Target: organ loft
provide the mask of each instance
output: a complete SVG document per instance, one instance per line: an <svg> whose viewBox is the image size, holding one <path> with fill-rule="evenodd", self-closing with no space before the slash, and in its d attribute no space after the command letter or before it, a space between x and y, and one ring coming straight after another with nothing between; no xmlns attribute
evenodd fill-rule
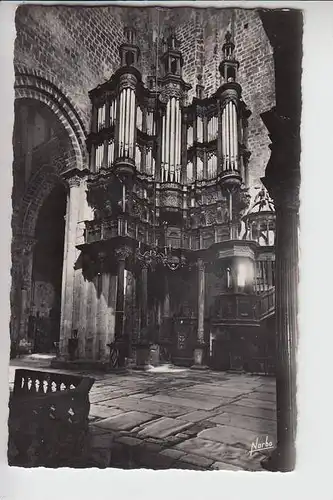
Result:
<svg viewBox="0 0 333 500"><path fill-rule="evenodd" d="M202 368L208 366L218 369L242 369L253 372L274 373L274 301L275 297L274 256L275 215L273 205L264 188L259 189L254 199L249 194L249 152L247 137L248 122L251 112L242 98L242 89L237 77L239 64L235 57L235 47L231 34L226 34L219 66L221 84L213 94L207 96L199 74L195 90L182 78L183 58L177 38L172 30L161 40L159 53L150 55L157 64L144 83L140 71L140 51L134 28L128 27L119 50L121 64L112 77L89 92L92 107L91 130L86 140L90 166L82 170L70 169L66 174L69 190L66 219L58 361L84 360L116 368L126 364L142 367L152 362L171 362L178 365ZM196 95L189 100L190 89Z"/></svg>

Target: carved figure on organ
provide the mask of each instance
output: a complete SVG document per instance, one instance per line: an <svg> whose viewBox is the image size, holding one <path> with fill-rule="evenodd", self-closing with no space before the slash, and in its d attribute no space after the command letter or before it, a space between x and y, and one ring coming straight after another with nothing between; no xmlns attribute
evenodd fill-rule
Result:
<svg viewBox="0 0 333 500"><path fill-rule="evenodd" d="M200 224L204 226L205 226L207 221L206 218L206 214L203 212L201 212L200 217Z"/></svg>
<svg viewBox="0 0 333 500"><path fill-rule="evenodd" d="M190 217L190 223L192 228L195 228L197 225L197 218L193 213Z"/></svg>

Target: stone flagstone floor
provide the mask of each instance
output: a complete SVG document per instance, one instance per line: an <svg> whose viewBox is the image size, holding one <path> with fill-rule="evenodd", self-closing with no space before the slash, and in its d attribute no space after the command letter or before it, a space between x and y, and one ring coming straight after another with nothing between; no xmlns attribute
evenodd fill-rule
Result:
<svg viewBox="0 0 333 500"><path fill-rule="evenodd" d="M268 452L263 450L251 452L252 443L259 445L266 441L276 445L275 382L274 378L228 373L159 367L145 372L131 372L120 374L105 374L93 375L96 381L90 393L90 438L91 452L87 466L104 467L164 469L168 468L204 470L239 470L256 471L261 470L260 461ZM14 367L10 366L10 383L14 378Z"/></svg>

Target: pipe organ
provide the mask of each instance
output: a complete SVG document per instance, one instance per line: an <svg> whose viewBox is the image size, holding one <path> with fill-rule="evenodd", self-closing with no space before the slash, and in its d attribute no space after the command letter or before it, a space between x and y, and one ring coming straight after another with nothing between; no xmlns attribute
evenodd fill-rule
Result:
<svg viewBox="0 0 333 500"><path fill-rule="evenodd" d="M250 153L247 148L247 124L250 112L242 99L242 89L237 80L238 63L234 55L234 46L228 33L222 49L222 61L219 67L222 83L211 95L205 95L204 76L197 75L196 96L189 103L188 94L191 87L183 78L183 59L179 43L173 32L157 46L162 50L159 59L154 56L156 75L148 76L146 82L140 71L140 51L133 28L125 30L125 41L119 48L121 64L110 79L89 92L92 108L91 130L88 136L89 170L76 175L85 175L86 193L91 219L85 222L85 231L77 247L82 253L82 271L86 280L99 282L103 291L113 297L114 326L112 335L106 327L103 338L97 331L96 347L103 340L104 355L109 357L114 333L115 342L131 343L139 331L153 325L158 332L170 330L171 320L176 326L179 318L185 318L178 326L188 330L188 342L202 349L206 333L206 317L211 317L213 328L219 328L225 317L231 322L254 321L256 299L263 294L269 302L274 284L274 263L272 258L275 226L275 214L264 192L258 193L253 209L249 210L248 170ZM127 295L131 282L135 291L130 304ZM96 303L101 312L105 303L96 294ZM207 290L218 293L207 304Z"/></svg>
<svg viewBox="0 0 333 500"><path fill-rule="evenodd" d="M219 68L223 83L211 96L204 96L204 88L201 84L202 76L198 75L200 90L189 104L186 96L191 87L182 77L183 58L174 33L162 44L164 51L160 58L159 77L148 77L148 86L144 84L139 68L140 48L136 45L134 30L128 28L126 42L119 47L122 65L109 80L90 92L92 104L92 129L87 141L90 158L91 177L88 183L88 192L99 221L108 213L110 217L118 217L120 211L125 219L115 221L116 234L132 238L141 245L163 247L173 246L177 238L177 249L190 251L205 250L223 242L243 239L261 245L271 246L274 222L271 214L262 223L255 218L244 219L248 200L247 186L248 178L247 122L250 112L242 99L242 90L237 80L238 63L234 56L234 46L228 33L223 48L223 59ZM173 239L165 228L174 229ZM110 187L100 188L100 183L109 183Z"/></svg>
<svg viewBox="0 0 333 500"><path fill-rule="evenodd" d="M140 49L135 42L134 30L128 28L126 42L119 47L122 65L109 80L90 92L92 104L92 129L87 141L90 158L91 177L88 182L88 194L99 223L107 215L118 220L105 222L106 226L115 227L112 234L135 239L136 245L155 245L160 248L173 246L176 237L178 250L193 252L209 249L215 245L234 240L254 242L269 247L273 240L274 222L272 214L260 221L256 215L246 218L248 203L248 162L250 154L247 148L247 123L250 112L242 99L242 90L237 80L238 63L234 56L234 46L228 33L223 48L223 59L219 67L223 84L211 95L205 97L201 74L198 78L200 90L189 104L187 94L191 87L182 77L183 58L174 33L162 44L164 51L160 58L159 77L149 76L145 86L139 68ZM94 230L91 237L95 242L97 233L104 237L108 232L104 229ZM174 229L175 237L171 238L168 227Z"/></svg>
<svg viewBox="0 0 333 500"><path fill-rule="evenodd" d="M185 105L187 92L190 87L182 78L182 56L173 35L165 43L165 51L162 55L160 70L164 77L150 82L149 88L145 86L138 68L139 60L139 49L135 44L133 30L126 30L127 42L120 47L122 66L107 82L99 86L90 93L93 106L92 132L89 138L88 144L90 151L90 167L93 172L98 172L103 168L117 170L126 164L126 168L164 183L168 182L185 185L199 182L216 180L222 187L226 178L229 183L243 184L247 182L247 168L248 158L246 146L247 133L246 129L249 112L241 97L241 87L236 81L238 64L233 55L233 45L229 37L224 45L223 50L224 59L219 68L224 81L221 87L210 97L195 97L190 105ZM157 88L150 87L157 84Z"/></svg>

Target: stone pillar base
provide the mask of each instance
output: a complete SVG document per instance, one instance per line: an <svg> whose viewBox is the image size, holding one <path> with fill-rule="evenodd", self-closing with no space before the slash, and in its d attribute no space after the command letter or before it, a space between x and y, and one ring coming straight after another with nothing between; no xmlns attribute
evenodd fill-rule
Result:
<svg viewBox="0 0 333 500"><path fill-rule="evenodd" d="M265 470L273 472L289 472L293 471L295 467L296 455L295 447L285 446L278 446L271 454L269 457L265 458L261 461L261 465Z"/></svg>
<svg viewBox="0 0 333 500"><path fill-rule="evenodd" d="M137 370L141 370L143 371L147 369L149 365L149 360L150 350L149 345L146 345L140 344L136 346L136 348L135 365L131 369Z"/></svg>
<svg viewBox="0 0 333 500"><path fill-rule="evenodd" d="M207 370L210 368L206 365L197 365L195 364L191 366L190 369L195 370Z"/></svg>
<svg viewBox="0 0 333 500"><path fill-rule="evenodd" d="M191 369L195 369L202 370L208 369L208 365L207 367L204 363L204 357L205 347L203 346L194 349L194 363L191 367Z"/></svg>

